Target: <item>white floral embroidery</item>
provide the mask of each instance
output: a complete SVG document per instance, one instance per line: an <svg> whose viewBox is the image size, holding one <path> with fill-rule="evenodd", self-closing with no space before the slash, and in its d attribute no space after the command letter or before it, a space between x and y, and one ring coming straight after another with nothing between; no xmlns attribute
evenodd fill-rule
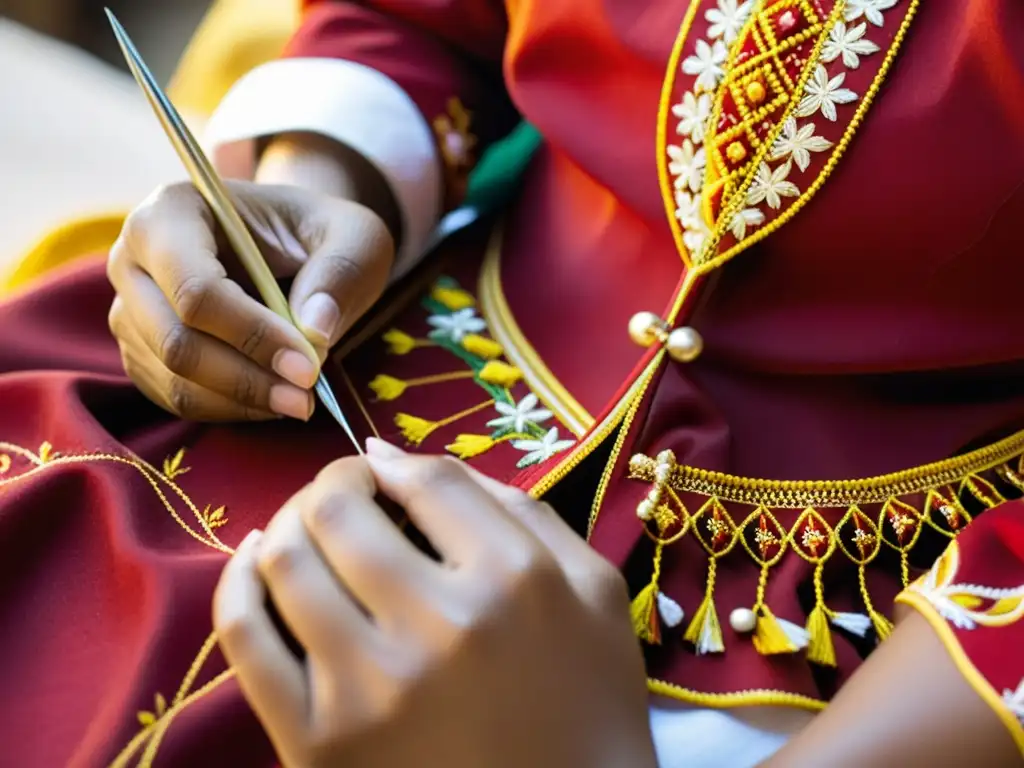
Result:
<svg viewBox="0 0 1024 768"><path fill-rule="evenodd" d="M1004 689L1002 696L1002 701L1024 726L1024 680L1023 678L1016 690Z"/></svg>
<svg viewBox="0 0 1024 768"><path fill-rule="evenodd" d="M910 589L923 595L943 618L961 630L972 630L976 628L980 614L965 606L963 602L970 602L970 598L979 598L994 601L1010 598L1021 597L1024 587L1015 589L997 588L966 584L937 583L938 567L933 567L920 579L911 585Z"/></svg>
<svg viewBox="0 0 1024 768"><path fill-rule="evenodd" d="M686 92L681 103L672 107L673 115L679 119L677 130L678 134L689 137L695 144L702 144L705 134L712 107L712 102L710 94L703 94L696 96L691 92Z"/></svg>
<svg viewBox="0 0 1024 768"><path fill-rule="evenodd" d="M853 21L863 16L867 21L879 27L883 25L883 12L891 9L897 4L898 0L847 0L844 14L847 22Z"/></svg>
<svg viewBox="0 0 1024 768"><path fill-rule="evenodd" d="M683 241L685 246L691 254L697 253L700 249L710 232L703 218L702 207L702 200L699 194L693 195L681 189L675 192L676 216L683 228Z"/></svg>
<svg viewBox="0 0 1024 768"><path fill-rule="evenodd" d="M783 197L796 197L800 194L798 187L787 179L791 169L791 163L787 162L778 166L773 171L766 163L762 163L758 169L747 193L746 201L748 205L755 205L763 201L767 202L770 207L774 209L781 208Z"/></svg>
<svg viewBox="0 0 1024 768"><path fill-rule="evenodd" d="M675 188L680 189L688 188L694 192L699 191L703 182L706 162L705 148L701 147L695 151L694 145L688 139L680 146L668 145L667 152L671 160L668 167L669 171L675 178Z"/></svg>
<svg viewBox="0 0 1024 768"><path fill-rule="evenodd" d="M769 156L770 160L792 159L801 172L806 170L811 161L810 152L820 152L826 150L832 146L832 142L820 136L815 135L815 125L811 121L798 128L796 119L790 116L783 126L782 131L775 143Z"/></svg>
<svg viewBox="0 0 1024 768"><path fill-rule="evenodd" d="M842 87L846 73L840 73L830 79L824 65L819 64L812 78L806 83L804 95L796 111L796 115L800 117L808 117L820 111L825 118L834 122L837 118L836 104L849 104L857 99L857 94L850 90Z"/></svg>
<svg viewBox="0 0 1024 768"><path fill-rule="evenodd" d="M486 324L484 320L476 316L474 308L464 308L447 315L433 315L427 318L427 322L437 330L432 333L456 343L460 342L467 334L478 333L486 329Z"/></svg>
<svg viewBox="0 0 1024 768"><path fill-rule="evenodd" d="M704 17L710 25L708 32L709 37L713 40L721 38L727 45L732 43L738 36L749 17L753 4L752 0L747 0L741 4L736 0L718 0L718 7L707 10Z"/></svg>
<svg viewBox="0 0 1024 768"><path fill-rule="evenodd" d="M857 69L860 64L860 56L866 56L877 52L881 49L874 43L864 38L867 27L867 22L849 28L841 21L836 23L830 32L829 38L822 47L821 60L825 62L831 62L842 56L843 64L850 69Z"/></svg>
<svg viewBox="0 0 1024 768"><path fill-rule="evenodd" d="M517 463L517 467L521 469L532 465L541 463L575 444L573 440L559 440L558 427L553 427L540 439L525 439L512 441L513 447L526 453Z"/></svg>
<svg viewBox="0 0 1024 768"><path fill-rule="evenodd" d="M530 423L539 425L553 417L551 411L537 407L539 402L536 394L531 393L524 396L516 405L495 401L495 408L500 415L500 417L487 422L487 426L504 432L524 433Z"/></svg>
<svg viewBox="0 0 1024 768"><path fill-rule="evenodd" d="M723 66L727 58L728 52L725 44L720 40L715 41L712 46L702 39L696 41L695 53L687 58L682 65L682 71L687 74L696 77L696 88L708 91L713 91L724 74Z"/></svg>
<svg viewBox="0 0 1024 768"><path fill-rule="evenodd" d="M745 208L735 214L730 224L730 231L737 240L742 240L746 237L747 227L757 227L764 223L765 217L759 208Z"/></svg>

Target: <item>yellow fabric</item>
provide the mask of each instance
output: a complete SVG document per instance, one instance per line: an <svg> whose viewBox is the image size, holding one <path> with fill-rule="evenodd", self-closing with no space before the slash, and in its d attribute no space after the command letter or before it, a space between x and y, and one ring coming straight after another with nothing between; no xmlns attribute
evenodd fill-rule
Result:
<svg viewBox="0 0 1024 768"><path fill-rule="evenodd" d="M185 113L208 117L233 84L250 70L277 57L298 23L299 5L298 0L216 0L198 28L182 56L168 90L172 101ZM10 272L0 276L0 297L20 288L46 272L82 256L107 250L117 237L127 212L115 212L105 215L92 216L67 222L46 235L18 261Z"/></svg>

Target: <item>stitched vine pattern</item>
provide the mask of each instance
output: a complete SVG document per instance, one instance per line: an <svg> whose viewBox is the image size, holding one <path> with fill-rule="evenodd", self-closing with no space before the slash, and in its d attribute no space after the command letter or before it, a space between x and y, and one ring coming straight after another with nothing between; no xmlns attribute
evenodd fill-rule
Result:
<svg viewBox="0 0 1024 768"><path fill-rule="evenodd" d="M462 433L445 448L448 452L464 460L479 456L500 443L508 442L522 454L517 463L517 468L524 468L544 461L574 445L574 441L560 438L559 427L548 425L554 414L541 406L535 393L527 393L517 401L510 390L522 381L522 371L501 358L505 355L502 345L487 335L487 322L477 314L475 297L450 278L444 277L438 279L421 303L432 329L425 338L417 338L397 328L388 329L382 336L392 355L408 355L425 348L439 348L464 365L460 369L405 380L379 373L368 385L378 400L397 400L411 387L433 386L459 380L473 380L489 399L441 419L432 420L401 412L393 420L407 441L418 446L437 430L471 415L494 408L495 414L486 424L492 430L486 434Z"/></svg>
<svg viewBox="0 0 1024 768"><path fill-rule="evenodd" d="M903 586L909 586L909 556L926 528L952 540L972 519L968 506L989 509L1006 501L1007 494L1024 492L1024 430L990 446L935 463L874 478L833 481L777 481L746 478L679 465L670 450L653 457L636 454L629 460L629 478L652 485L636 512L655 548L650 583L633 599L633 625L639 637L649 643L660 643L662 626L673 628L682 622L683 608L659 587L663 549L687 535L694 535L709 557L705 596L681 637L700 655L726 651L714 600L715 575L718 561L736 550L743 550L761 569L749 616L753 646L762 654L792 653L806 649L808 661L824 666L837 665L831 634L834 628L865 638L873 627L877 639L885 639L892 630L891 622L874 607L867 585L866 569L885 546L899 554ZM770 571L789 551L813 566L815 604L803 626L774 615L764 599ZM827 605L822 578L825 563L840 554L856 565L864 613L836 612ZM779 521L780 512L800 511L788 529ZM683 498L701 500L695 513L688 509ZM1024 602L1018 602L1010 613L1024 610ZM1006 610L1009 603L1003 600L997 607ZM874 506L878 511L872 515L864 511Z"/></svg>

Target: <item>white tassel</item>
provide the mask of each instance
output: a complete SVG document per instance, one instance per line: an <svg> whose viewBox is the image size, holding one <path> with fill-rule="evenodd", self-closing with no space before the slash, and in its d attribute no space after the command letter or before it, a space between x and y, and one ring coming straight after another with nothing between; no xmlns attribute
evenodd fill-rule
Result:
<svg viewBox="0 0 1024 768"><path fill-rule="evenodd" d="M831 616L830 620L831 624L852 634L861 637L866 637L873 625L869 616L858 613L836 613Z"/></svg>
<svg viewBox="0 0 1024 768"><path fill-rule="evenodd" d="M775 618L779 625L789 640L798 650L802 650L808 646L810 639L810 634L805 628L783 619Z"/></svg>
<svg viewBox="0 0 1024 768"><path fill-rule="evenodd" d="M660 591L657 594L657 605L660 616L663 622L667 627L672 628L679 626L685 618L685 613L678 603Z"/></svg>

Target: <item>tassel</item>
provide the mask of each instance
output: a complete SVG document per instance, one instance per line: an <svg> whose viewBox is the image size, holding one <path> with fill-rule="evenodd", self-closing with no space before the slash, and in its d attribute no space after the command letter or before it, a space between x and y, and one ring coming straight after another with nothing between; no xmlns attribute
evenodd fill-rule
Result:
<svg viewBox="0 0 1024 768"><path fill-rule="evenodd" d="M446 446L446 450L453 454L459 458L464 460L478 456L490 450L496 443L494 439L487 435L471 434L461 434L457 436L452 444Z"/></svg>
<svg viewBox="0 0 1024 768"><path fill-rule="evenodd" d="M807 653L808 660L818 665L832 667L836 667L836 659L834 646L831 636L831 629L828 616L823 605L819 603L812 611L808 619L806 628L809 638Z"/></svg>
<svg viewBox="0 0 1024 768"><path fill-rule="evenodd" d="M438 302L453 312L463 309L475 306L475 299L469 292L457 287L438 284L431 290L431 298Z"/></svg>
<svg viewBox="0 0 1024 768"><path fill-rule="evenodd" d="M656 645L661 643L660 628L655 606L658 591L656 581L653 581L643 588L633 600L631 606L631 618L634 631L639 638L645 642Z"/></svg>
<svg viewBox="0 0 1024 768"><path fill-rule="evenodd" d="M418 445L424 441L427 437L441 425L439 422L433 422L406 414L400 413L395 416L394 422L401 431L406 440L413 445Z"/></svg>
<svg viewBox="0 0 1024 768"><path fill-rule="evenodd" d="M389 353L396 355L404 355L416 348L417 342L413 337L397 329L391 329L384 333L382 337L383 341L389 345Z"/></svg>
<svg viewBox="0 0 1024 768"><path fill-rule="evenodd" d="M875 630L877 637L880 642L886 640L891 634L894 628L893 623L876 610L872 608L869 612L870 618Z"/></svg>
<svg viewBox="0 0 1024 768"><path fill-rule="evenodd" d="M478 357L489 360L495 359L499 357L503 354L503 348L501 344L491 339L475 334L468 334L462 338L461 344L466 351Z"/></svg>
<svg viewBox="0 0 1024 768"><path fill-rule="evenodd" d="M406 382L387 375L378 375L370 382L369 387L376 395L379 400L388 401L396 399L403 394L407 386Z"/></svg>
<svg viewBox="0 0 1024 768"><path fill-rule="evenodd" d="M831 614L830 621L833 626L843 630L858 637L865 638L872 627L872 621L870 617L864 614L858 613L848 613L839 612Z"/></svg>
<svg viewBox="0 0 1024 768"><path fill-rule="evenodd" d="M725 652L724 643L721 629L711 590L709 590L693 617L684 635L684 640L693 644L698 655Z"/></svg>
<svg viewBox="0 0 1024 768"><path fill-rule="evenodd" d="M685 617L685 613L680 605L662 592L658 590L657 597L657 606L659 615L666 626L670 628L674 628L680 625Z"/></svg>
<svg viewBox="0 0 1024 768"><path fill-rule="evenodd" d="M522 377L522 373L519 368L499 361L491 361L484 366L477 375L480 380L493 385L509 388L516 384Z"/></svg>
<svg viewBox="0 0 1024 768"><path fill-rule="evenodd" d="M787 621L776 618L766 606L761 606L757 621L753 642L755 649L763 655L770 655L796 652L807 645L809 641L809 636L805 629Z"/></svg>

